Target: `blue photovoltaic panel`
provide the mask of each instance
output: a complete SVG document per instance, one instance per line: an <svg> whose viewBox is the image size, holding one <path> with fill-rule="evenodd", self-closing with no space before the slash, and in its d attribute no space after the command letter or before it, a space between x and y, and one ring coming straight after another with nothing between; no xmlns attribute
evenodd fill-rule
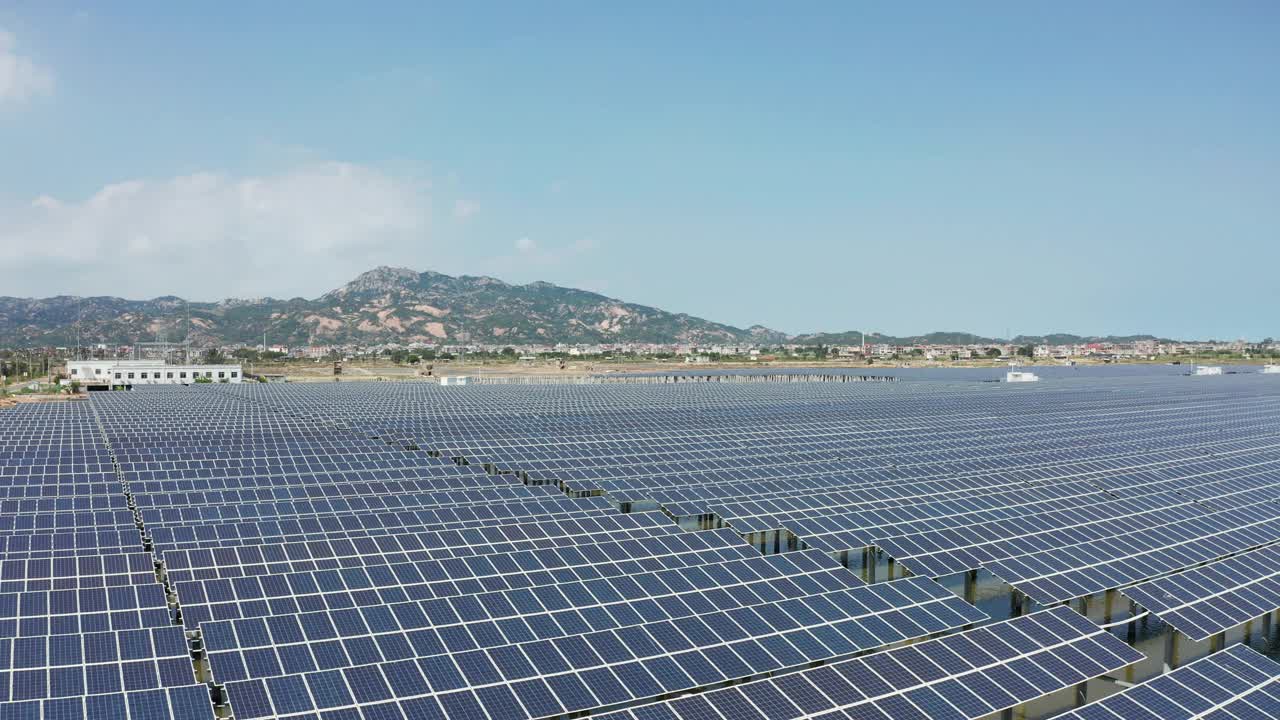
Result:
<svg viewBox="0 0 1280 720"><path fill-rule="evenodd" d="M612 628L577 634L550 633L538 615L511 616L509 622L480 620L464 623L466 644L457 646L459 623L430 627L431 606L416 615L425 619L406 629L392 618L415 616L402 611L383 618L380 632L359 612L273 618L287 642L269 633L270 622L207 623L214 674L225 683L239 717L254 718L333 709L360 696L362 685L389 689L381 699L405 703L447 699L482 706L493 716L533 718L544 714L535 706L500 705L492 693L517 682L528 687L517 699L534 694L552 699L561 714L652 699L658 696L818 662L948 630L986 618L933 581L913 578L729 608L705 607L701 613L628 625L611 622ZM336 696L331 703L311 704L292 695L298 684L330 686Z"/></svg>
<svg viewBox="0 0 1280 720"><path fill-rule="evenodd" d="M1250 620L1280 609L1280 545L1264 548L1128 588L1123 593L1193 640L1203 640Z"/></svg>
<svg viewBox="0 0 1280 720"><path fill-rule="evenodd" d="M742 718L788 720L821 716L865 718L928 718L932 720L957 720L983 717L1119 669L1146 657L1067 608L1059 607L958 634L766 680L762 680L608 715L607 720L650 720L654 718L696 718L700 720L738 720Z"/></svg>
<svg viewBox="0 0 1280 720"><path fill-rule="evenodd" d="M1243 645L1235 645L1225 650L1205 657L1160 676L1079 708L1060 717L1066 720L1189 720L1209 717L1215 720L1280 718L1280 664Z"/></svg>
<svg viewBox="0 0 1280 720"><path fill-rule="evenodd" d="M986 566L993 574L1011 584L1037 602L1049 604L1120 587L1275 542L1280 539L1280 504L1262 503L1257 505L1214 511L1176 519L1164 524L1134 531L1121 526L1104 537L1083 536L1073 543L1062 543L1053 548L988 562Z"/></svg>

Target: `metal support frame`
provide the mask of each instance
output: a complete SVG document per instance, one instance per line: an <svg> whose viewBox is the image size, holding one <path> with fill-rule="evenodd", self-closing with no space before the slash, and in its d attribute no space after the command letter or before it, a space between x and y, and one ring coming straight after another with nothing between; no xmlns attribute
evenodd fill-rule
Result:
<svg viewBox="0 0 1280 720"><path fill-rule="evenodd" d="M1170 672L1178 667L1178 640L1180 633L1171 627L1166 627L1166 636L1163 666L1163 672Z"/></svg>
<svg viewBox="0 0 1280 720"><path fill-rule="evenodd" d="M963 599L970 605L976 606L977 570L969 570L964 573L963 580ZM971 623L963 626L962 630L968 630L972 629L976 626Z"/></svg>
<svg viewBox="0 0 1280 720"><path fill-rule="evenodd" d="M1221 651L1225 646L1225 631L1213 635L1210 639L1210 653Z"/></svg>

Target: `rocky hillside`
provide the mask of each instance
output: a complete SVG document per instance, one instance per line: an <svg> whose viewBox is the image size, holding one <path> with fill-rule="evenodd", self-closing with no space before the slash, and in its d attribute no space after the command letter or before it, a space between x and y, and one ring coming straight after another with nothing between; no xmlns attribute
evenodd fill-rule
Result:
<svg viewBox="0 0 1280 720"><path fill-rule="evenodd" d="M473 343L718 342L778 342L787 336L760 326L743 329L543 282L514 286L490 277L454 276L381 266L314 300L265 298L189 304L193 340L201 344L260 343L265 330L269 343L296 345L313 341L317 344L455 341L464 333ZM80 298L62 296L43 299L0 297L0 345L72 345L78 332L82 343L129 344L161 338L180 340L187 334L187 304L180 298L164 297L141 301L109 297Z"/></svg>

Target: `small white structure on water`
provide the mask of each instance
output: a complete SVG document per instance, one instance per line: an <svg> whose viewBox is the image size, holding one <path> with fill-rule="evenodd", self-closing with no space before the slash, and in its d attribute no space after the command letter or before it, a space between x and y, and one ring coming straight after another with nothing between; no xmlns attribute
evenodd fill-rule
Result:
<svg viewBox="0 0 1280 720"><path fill-rule="evenodd" d="M1040 378L1032 372L1021 370L1022 364L1016 360L1009 362L1009 370L1006 375L1005 382L1010 383L1038 382Z"/></svg>
<svg viewBox="0 0 1280 720"><path fill-rule="evenodd" d="M1280 374L1280 364L1268 364L1263 367L1264 368L1260 371L1265 374Z"/></svg>
<svg viewBox="0 0 1280 720"><path fill-rule="evenodd" d="M1197 366L1192 373L1197 376L1223 375L1223 369L1219 366Z"/></svg>
<svg viewBox="0 0 1280 720"><path fill-rule="evenodd" d="M438 383L443 386L458 385L467 385L468 380L467 376L441 376Z"/></svg>

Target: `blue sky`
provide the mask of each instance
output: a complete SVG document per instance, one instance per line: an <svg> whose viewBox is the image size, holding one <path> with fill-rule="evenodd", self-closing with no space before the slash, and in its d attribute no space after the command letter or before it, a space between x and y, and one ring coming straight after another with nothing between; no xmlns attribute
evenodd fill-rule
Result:
<svg viewBox="0 0 1280 720"><path fill-rule="evenodd" d="M825 330L1132 333L1208 337L1280 337L1280 42L1280 7L1273 2L873 3L337 3L6 3L0 0L0 295L111 294L132 297L316 296L377 264L564 284L744 326L759 323L790 332Z"/></svg>

